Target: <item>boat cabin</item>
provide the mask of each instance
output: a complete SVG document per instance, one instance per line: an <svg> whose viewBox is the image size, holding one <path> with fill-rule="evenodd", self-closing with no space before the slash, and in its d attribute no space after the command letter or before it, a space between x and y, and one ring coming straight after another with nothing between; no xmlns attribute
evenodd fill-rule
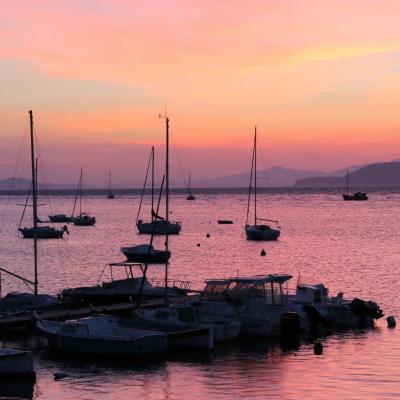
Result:
<svg viewBox="0 0 400 400"><path fill-rule="evenodd" d="M227 279L210 279L205 281L206 286L205 287L202 293L202 299L207 300L219 300L224 299L229 285L231 280Z"/></svg>
<svg viewBox="0 0 400 400"><path fill-rule="evenodd" d="M296 301L300 303L307 304L326 304L328 300L328 289L322 284L311 285L303 284L298 284L296 288Z"/></svg>
<svg viewBox="0 0 400 400"><path fill-rule="evenodd" d="M287 290L284 286L284 283L291 279L292 275L280 274L270 274L268 275L258 275L250 277L239 277L230 279L230 283L227 292L228 299L235 304L246 304L250 302L262 303L268 305L281 305L287 303Z"/></svg>

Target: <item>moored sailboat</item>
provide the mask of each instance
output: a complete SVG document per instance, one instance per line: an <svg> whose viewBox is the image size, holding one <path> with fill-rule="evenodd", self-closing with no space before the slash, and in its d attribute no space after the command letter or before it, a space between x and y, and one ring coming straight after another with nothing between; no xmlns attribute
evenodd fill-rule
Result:
<svg viewBox="0 0 400 400"><path fill-rule="evenodd" d="M248 240L262 241L277 240L280 235L280 230L277 228L273 228L265 223L259 224L259 221L270 222L278 224L278 221L267 219L257 217L257 129L255 126L254 139L251 172L248 196L248 200L246 220L245 229L246 236ZM249 217L251 194L253 175L254 177L254 225L249 225Z"/></svg>
<svg viewBox="0 0 400 400"><path fill-rule="evenodd" d="M364 192L356 192L352 194L349 193L349 172L347 169L346 178L346 193L343 193L342 196L344 201L364 201L368 200L368 197L366 193Z"/></svg>
<svg viewBox="0 0 400 400"><path fill-rule="evenodd" d="M79 194L79 215L73 218L73 221L74 225L81 226L93 226L96 222L96 218L89 215L83 212L82 211L82 200L83 172L83 168L81 167L80 173L80 177L77 192L77 197ZM75 199L75 203L76 203L76 197ZM75 204L74 205L74 210L75 208Z"/></svg>

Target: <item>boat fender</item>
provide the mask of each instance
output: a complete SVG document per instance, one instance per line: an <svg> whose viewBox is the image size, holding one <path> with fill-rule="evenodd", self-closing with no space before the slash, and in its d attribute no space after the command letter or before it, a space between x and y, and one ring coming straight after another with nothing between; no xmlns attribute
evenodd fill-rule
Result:
<svg viewBox="0 0 400 400"><path fill-rule="evenodd" d="M322 343L318 342L316 343L315 343L313 347L314 353L316 355L322 355L323 353L323 347Z"/></svg>
<svg viewBox="0 0 400 400"><path fill-rule="evenodd" d="M280 328L282 336L286 337L295 336L300 332L300 318L297 312L287 312L282 315L280 321Z"/></svg>
<svg viewBox="0 0 400 400"><path fill-rule="evenodd" d="M393 328L396 327L396 321L394 316L388 316L386 320L387 320L387 324L389 328Z"/></svg>

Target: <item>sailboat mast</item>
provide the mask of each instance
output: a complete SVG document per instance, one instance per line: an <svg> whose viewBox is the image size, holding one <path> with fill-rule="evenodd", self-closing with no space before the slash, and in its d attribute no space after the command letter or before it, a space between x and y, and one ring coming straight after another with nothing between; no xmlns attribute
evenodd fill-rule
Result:
<svg viewBox="0 0 400 400"><path fill-rule="evenodd" d="M80 180L79 189L80 187L79 196L79 216L82 216L82 206L81 208L82 202L82 190L83 182L82 184L83 178L83 169L81 166L80 175Z"/></svg>
<svg viewBox="0 0 400 400"><path fill-rule="evenodd" d="M254 224L256 227L257 223L257 149L256 145L257 143L256 139L257 135L257 127L255 127L254 140L254 220L255 220Z"/></svg>
<svg viewBox="0 0 400 400"><path fill-rule="evenodd" d="M35 166L34 136L33 121L33 115L32 110L29 111L30 121L30 129L31 151L31 167L32 183L32 187L33 213L33 217L34 239L34 292L36 296L38 293L38 259L37 236L37 224L38 220L37 213L37 180L36 178L37 174L37 170Z"/></svg>
<svg viewBox="0 0 400 400"><path fill-rule="evenodd" d="M349 194L349 172L347 168L347 194Z"/></svg>
<svg viewBox="0 0 400 400"><path fill-rule="evenodd" d="M109 194L111 194L111 168L109 171Z"/></svg>
<svg viewBox="0 0 400 400"><path fill-rule="evenodd" d="M166 226L166 230L165 249L168 255L169 247L169 236L168 232L169 224L169 118L165 116L166 126L166 160L165 164L166 184ZM167 297L168 279L168 258L166 262L165 273L165 298Z"/></svg>
<svg viewBox="0 0 400 400"><path fill-rule="evenodd" d="M188 186L188 191L189 197L192 193L191 192L191 173L189 173Z"/></svg>
<svg viewBox="0 0 400 400"><path fill-rule="evenodd" d="M155 164L154 155L154 146L152 146L151 154L152 166L151 186L151 207L152 217L153 219L154 205L154 174L155 174L154 170Z"/></svg>

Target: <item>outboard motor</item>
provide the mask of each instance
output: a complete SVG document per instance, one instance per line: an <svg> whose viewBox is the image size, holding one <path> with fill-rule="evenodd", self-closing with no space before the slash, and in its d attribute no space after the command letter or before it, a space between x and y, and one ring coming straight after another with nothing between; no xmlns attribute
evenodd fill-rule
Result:
<svg viewBox="0 0 400 400"><path fill-rule="evenodd" d="M383 310L381 309L377 303L370 301L367 302L363 300L356 298L351 302L350 307L351 311L355 314L360 317L364 317L367 316L373 319L378 319L384 316Z"/></svg>

